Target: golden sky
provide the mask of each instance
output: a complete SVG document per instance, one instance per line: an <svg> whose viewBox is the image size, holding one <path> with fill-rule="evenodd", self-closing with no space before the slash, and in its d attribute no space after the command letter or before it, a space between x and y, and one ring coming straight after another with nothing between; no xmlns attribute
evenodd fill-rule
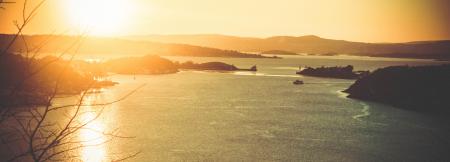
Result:
<svg viewBox="0 0 450 162"><path fill-rule="evenodd" d="M450 39L450 1L446 0L221 0L84 0L48 0L44 6L25 32L29 34L52 33L63 33L74 34L81 31L86 31L91 34L96 35L117 36L126 35L169 34L220 34L241 36L264 37L279 35L299 36L304 35L316 35L327 38L369 42L402 42L420 40L427 40ZM12 21L20 18L22 0L17 0L16 4L7 5L5 10L0 10L0 32L5 33L15 32ZM40 0L29 0L35 2Z"/></svg>

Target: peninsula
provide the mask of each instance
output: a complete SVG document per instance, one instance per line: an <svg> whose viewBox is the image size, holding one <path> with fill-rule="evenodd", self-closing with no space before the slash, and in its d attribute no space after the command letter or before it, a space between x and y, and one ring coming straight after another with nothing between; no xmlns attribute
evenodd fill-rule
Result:
<svg viewBox="0 0 450 162"><path fill-rule="evenodd" d="M374 101L389 104L403 109L422 111L440 111L450 112L449 91L450 93L450 65L410 67L408 66L393 66L379 69L368 75L359 79L344 92L349 94L348 98L353 98Z"/></svg>

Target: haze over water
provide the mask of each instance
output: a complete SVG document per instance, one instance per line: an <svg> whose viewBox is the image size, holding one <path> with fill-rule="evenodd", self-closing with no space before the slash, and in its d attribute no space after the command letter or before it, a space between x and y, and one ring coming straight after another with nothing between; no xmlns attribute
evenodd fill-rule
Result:
<svg viewBox="0 0 450 162"><path fill-rule="evenodd" d="M102 116L91 128L100 131L113 130L117 128L125 134L137 138L114 141L106 145L82 152L84 160L108 159L105 154L131 152L137 150L142 153L129 161L426 161L431 157L435 160L450 158L448 154L450 131L445 120L427 115L379 104L346 98L344 93L340 92L352 84L354 80L320 78L295 75L298 66L322 66L353 65L358 70L373 70L377 68L395 65L425 65L446 63L427 60L365 58L356 57L311 57L293 56L275 61L271 59L211 58L176 57L167 57L172 60L183 61L191 60L195 62L220 61L232 64L242 68L246 68L256 64L259 72L232 72L228 73L188 71L165 75L141 75L135 76L115 75L110 77L121 84L113 87L102 89L102 93L91 94L97 102L114 100L143 84L147 85L123 101L106 107ZM298 78L306 83L298 87L291 83ZM80 136L95 136L95 132L86 132ZM67 100L55 104L67 104Z"/></svg>

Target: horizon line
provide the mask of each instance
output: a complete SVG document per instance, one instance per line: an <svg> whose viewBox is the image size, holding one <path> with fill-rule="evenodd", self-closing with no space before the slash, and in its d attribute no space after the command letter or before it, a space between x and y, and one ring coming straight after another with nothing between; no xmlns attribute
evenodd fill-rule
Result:
<svg viewBox="0 0 450 162"><path fill-rule="evenodd" d="M316 37L322 39L332 40L339 41L344 41L358 43L362 43L385 44L399 44L404 43L425 42L448 41L450 41L450 39L430 39L416 40L396 42L392 42L386 41L382 42L358 41L342 39L332 38L327 38L313 34L297 35L283 35L261 36L242 36L229 34L207 33L197 33L195 34L137 34L103 35L98 35L92 34L94 35L87 34L87 37L110 38L116 38L137 37L160 36L215 36L234 37L238 38L259 39L267 39L277 37L296 37L294 38L313 36L311 37ZM57 34L45 33L39 34L35 33L29 34L27 33L22 35L29 36L50 36L48 35L55 36L77 36L81 34ZM18 33L6 33L2 32L0 35L14 35Z"/></svg>

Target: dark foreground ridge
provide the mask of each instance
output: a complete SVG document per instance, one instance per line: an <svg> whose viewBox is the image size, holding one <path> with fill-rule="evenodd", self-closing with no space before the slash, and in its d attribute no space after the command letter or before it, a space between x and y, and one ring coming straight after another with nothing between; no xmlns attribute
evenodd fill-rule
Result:
<svg viewBox="0 0 450 162"><path fill-rule="evenodd" d="M450 103L449 99L450 89L450 65L442 65L438 66L423 66L419 67L397 66L390 67L379 69L367 76L360 78L344 92L350 93L348 97L353 98L375 101L388 104L402 108L412 110L432 112L450 112Z"/></svg>
<svg viewBox="0 0 450 162"><path fill-rule="evenodd" d="M60 95L76 94L92 88L98 88L116 85L118 83L103 79L104 74L100 73L93 73L93 71L81 71L73 67L70 62L53 56L47 56L39 59L33 58L26 58L20 55L6 53L0 60L0 107L10 106L9 107L28 105L44 105L48 104L48 97L53 93ZM98 81L101 77L103 81ZM55 90L56 82L58 86Z"/></svg>
<svg viewBox="0 0 450 162"><path fill-rule="evenodd" d="M339 66L333 67L321 67L317 68L307 67L297 72L297 74L306 75L306 76L325 77L331 78L348 79L357 79L369 73L368 71L358 71L354 72L353 70L353 66L349 65L348 66L342 67L337 67Z"/></svg>

